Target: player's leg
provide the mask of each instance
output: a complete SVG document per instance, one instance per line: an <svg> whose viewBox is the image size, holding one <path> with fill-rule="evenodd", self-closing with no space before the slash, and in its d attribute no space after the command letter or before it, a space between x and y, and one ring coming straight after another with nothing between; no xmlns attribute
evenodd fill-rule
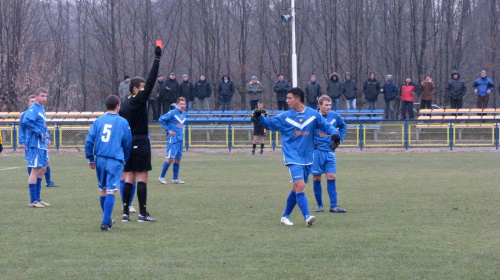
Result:
<svg viewBox="0 0 500 280"><path fill-rule="evenodd" d="M101 222L101 230L106 230L111 228L115 221L111 218L114 206L115 200L115 196L119 186L120 177L123 169L123 164L120 162L113 159L105 159L105 170L103 175L105 179L100 181L103 187L101 190L101 197L104 196L105 198L103 208L103 218Z"/></svg>
<svg viewBox="0 0 500 280"><path fill-rule="evenodd" d="M347 211L338 205L337 202L336 175L336 159L334 153L328 153L328 157L325 163L325 167L324 172L326 174L327 182L327 190L329 195L330 201L330 212L339 213L344 213Z"/></svg>
<svg viewBox="0 0 500 280"><path fill-rule="evenodd" d="M38 151L40 160L38 164L42 166L41 167L37 175L37 180L36 185L37 183L36 191L37 201L39 201L42 205L46 206L50 206L50 204L46 202L44 202L41 198L42 178L46 172L46 168L48 163L48 151L46 150L39 149Z"/></svg>
<svg viewBox="0 0 500 280"><path fill-rule="evenodd" d="M311 166L297 165L289 165L289 169L293 183L293 191L295 192L296 202L300 209L308 226L312 226L312 224L316 219L315 217L310 215L308 207L308 202L304 192L305 188L305 185L308 181L309 173L310 175Z"/></svg>
<svg viewBox="0 0 500 280"><path fill-rule="evenodd" d="M263 152L265 141L265 135L262 127L261 135L259 136L260 140L261 147L260 154L263 154Z"/></svg>
<svg viewBox="0 0 500 280"><path fill-rule="evenodd" d="M130 208L129 208L131 197L132 197L133 185L136 179L136 172L132 171L126 171L128 172L123 172L123 173L125 177L125 181L123 187L122 205L123 209L122 222L128 222L129 220Z"/></svg>
<svg viewBox="0 0 500 280"><path fill-rule="evenodd" d="M313 164L311 170L311 172L313 176L313 190L315 198L317 203L317 207L315 208L314 212L323 212L324 210L322 198L322 196L321 175L325 172L323 172L324 162L324 154L326 153L316 149L315 151L314 149L314 159Z"/></svg>
<svg viewBox="0 0 500 280"><path fill-rule="evenodd" d="M174 149L174 145L175 144L171 143L167 145L166 150L166 155L165 157L166 159L163 165L161 173L158 180L160 183L165 184L167 183L165 179L165 176L170 166L174 160L175 156L173 149Z"/></svg>
<svg viewBox="0 0 500 280"><path fill-rule="evenodd" d="M137 193L139 204L139 211L140 213L138 217L138 222L153 222L157 220L149 215L146 208L147 196L147 189L148 175L148 171L144 171L146 172L137 172Z"/></svg>
<svg viewBox="0 0 500 280"><path fill-rule="evenodd" d="M182 141L178 141L177 143L174 143L175 149L174 155L173 172L173 177L172 182L175 184L182 184L186 183L179 179L180 162L182 158L183 150L183 145Z"/></svg>
<svg viewBox="0 0 500 280"><path fill-rule="evenodd" d="M256 144L257 144L258 139L258 135L256 135L256 132L254 127L254 132L252 146L252 153L250 154L255 155Z"/></svg>
<svg viewBox="0 0 500 280"><path fill-rule="evenodd" d="M46 187L58 187L58 185L54 182L51 179L51 170L49 162L48 161L45 175Z"/></svg>

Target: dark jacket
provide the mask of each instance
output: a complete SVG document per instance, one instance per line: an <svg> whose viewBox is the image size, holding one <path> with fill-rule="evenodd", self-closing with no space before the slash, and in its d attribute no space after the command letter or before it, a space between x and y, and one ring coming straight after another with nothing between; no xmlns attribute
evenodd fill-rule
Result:
<svg viewBox="0 0 500 280"><path fill-rule="evenodd" d="M375 79L367 79L364 83L363 87L363 91L365 95L365 99L369 101L375 101L378 99L378 95L380 91L380 85L379 81L374 78Z"/></svg>
<svg viewBox="0 0 500 280"><path fill-rule="evenodd" d="M305 93L306 101L310 103L316 103L318 98L321 96L321 87L319 83L317 81L313 83L311 81L307 83Z"/></svg>
<svg viewBox="0 0 500 280"><path fill-rule="evenodd" d="M291 87L288 81L286 80L281 81L277 80L274 85L273 88L273 90L276 94L277 101L286 101L288 91Z"/></svg>
<svg viewBox="0 0 500 280"><path fill-rule="evenodd" d="M463 97L466 93L466 88L465 83L464 81L460 79L460 75L458 71L454 70L451 75L452 78L449 80L446 88L446 92L449 97L453 99L459 99ZM458 78L454 80L453 76L454 74L458 74Z"/></svg>
<svg viewBox="0 0 500 280"><path fill-rule="evenodd" d="M166 93L166 98L163 100L169 103L176 103L178 98L179 96L180 98L180 88L179 84L175 78L173 79L167 78L164 82L163 86L164 86Z"/></svg>
<svg viewBox="0 0 500 280"><path fill-rule="evenodd" d="M229 75L225 74L224 76L223 74L221 81L219 82L218 91L219 96L226 97L231 97L234 95L235 89L233 82L230 79ZM228 81L226 82L224 81L224 77L228 77Z"/></svg>
<svg viewBox="0 0 500 280"><path fill-rule="evenodd" d="M212 90L211 83L206 79L204 80L199 80L195 85L195 97L200 98L198 99L202 100L211 96Z"/></svg>
<svg viewBox="0 0 500 280"><path fill-rule="evenodd" d="M192 83L189 81L183 81L180 85L180 96L184 97L188 101L193 101L194 99L194 93L195 89L193 83Z"/></svg>
<svg viewBox="0 0 500 280"><path fill-rule="evenodd" d="M347 75L351 76L349 72L346 72L346 79L344 83L343 84L343 94L347 100L351 100L356 98L357 96L357 86L355 81L351 78L347 79Z"/></svg>
<svg viewBox="0 0 500 280"><path fill-rule="evenodd" d="M382 89L385 101L391 101L395 99L399 94L398 89L395 83L391 81L390 81L383 84Z"/></svg>
<svg viewBox="0 0 500 280"><path fill-rule="evenodd" d="M161 81L157 81L157 97L158 101L162 101L166 99L166 90L164 85L165 81L165 80Z"/></svg>
<svg viewBox="0 0 500 280"><path fill-rule="evenodd" d="M335 72L331 74L330 77L327 87L327 94L332 100L340 98L342 93L343 88L343 84L340 81L338 74ZM335 77L336 77L336 79L332 79Z"/></svg>

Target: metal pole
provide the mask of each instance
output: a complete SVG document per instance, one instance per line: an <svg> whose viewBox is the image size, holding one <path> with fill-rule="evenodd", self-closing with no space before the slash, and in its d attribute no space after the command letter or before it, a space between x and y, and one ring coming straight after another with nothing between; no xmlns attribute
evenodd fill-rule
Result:
<svg viewBox="0 0 500 280"><path fill-rule="evenodd" d="M292 32L292 85L293 87L297 87L298 83L297 82L298 78L297 77L297 62L296 45L295 24L295 0L291 0L291 12L292 20L291 18Z"/></svg>

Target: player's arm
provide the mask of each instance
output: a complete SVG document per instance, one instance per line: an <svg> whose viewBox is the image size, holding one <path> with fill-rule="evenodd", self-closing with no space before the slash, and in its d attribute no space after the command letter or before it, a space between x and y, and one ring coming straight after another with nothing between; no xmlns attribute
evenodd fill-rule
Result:
<svg viewBox="0 0 500 280"><path fill-rule="evenodd" d="M167 131L170 130L170 121L173 117L174 116L173 111L175 110L173 110L161 116L158 120L158 121L163 129Z"/></svg>
<svg viewBox="0 0 500 280"><path fill-rule="evenodd" d="M281 130L283 127L281 119L277 116L273 117L266 117L262 116L258 118L258 121L265 129L275 131L281 131Z"/></svg>
<svg viewBox="0 0 500 280"><path fill-rule="evenodd" d="M36 122L38 115L33 111L28 111L23 121L23 124L27 130L28 129L34 132L39 137L42 139L45 137L46 130L45 127L39 127Z"/></svg>
<svg viewBox="0 0 500 280"><path fill-rule="evenodd" d="M141 96L141 99L146 101L149 100L149 97L153 89L156 82L159 70L159 67L160 59L162 55L162 50L158 45L155 49L155 58L144 87L143 96Z"/></svg>
<svg viewBox="0 0 500 280"><path fill-rule="evenodd" d="M95 127L96 126L92 125L86 138L85 145L85 156L89 163L89 166L95 162L94 155L95 132Z"/></svg>
<svg viewBox="0 0 500 280"><path fill-rule="evenodd" d="M337 115L336 126L340 134L341 143L342 142L344 141L347 129L347 125L341 116Z"/></svg>
<svg viewBox="0 0 500 280"><path fill-rule="evenodd" d="M127 122L124 123L124 127L123 129L125 130L121 145L122 145L123 152L124 156L124 160L125 162L129 159L132 145L132 136L130 128Z"/></svg>

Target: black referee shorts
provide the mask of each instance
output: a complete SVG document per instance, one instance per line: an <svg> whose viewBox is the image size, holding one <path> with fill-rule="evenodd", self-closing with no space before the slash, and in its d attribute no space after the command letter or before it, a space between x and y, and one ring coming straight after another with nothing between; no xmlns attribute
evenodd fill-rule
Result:
<svg viewBox="0 0 500 280"><path fill-rule="evenodd" d="M254 122L254 125L253 136L265 136L265 131L263 126L259 124L255 124Z"/></svg>
<svg viewBox="0 0 500 280"><path fill-rule="evenodd" d="M130 157L125 164L124 171L127 172L139 172L150 171L152 170L151 159L151 146L150 141L147 135L132 135L132 145Z"/></svg>

